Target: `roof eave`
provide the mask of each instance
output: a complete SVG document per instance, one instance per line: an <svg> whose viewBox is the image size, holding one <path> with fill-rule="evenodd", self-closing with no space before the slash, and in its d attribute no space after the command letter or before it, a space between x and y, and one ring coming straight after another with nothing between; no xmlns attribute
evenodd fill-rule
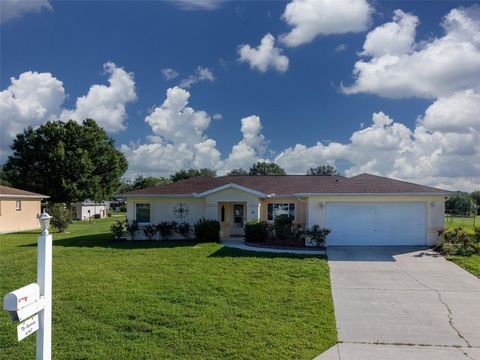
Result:
<svg viewBox="0 0 480 360"><path fill-rule="evenodd" d="M322 196L407 196L449 196L453 195L452 192L402 192L386 193L378 192L374 193L366 192L359 192L351 193L345 192L339 193L335 193L297 193L292 195L295 196L301 197Z"/></svg>
<svg viewBox="0 0 480 360"><path fill-rule="evenodd" d="M41 194L35 195L23 195L5 194L0 194L0 198L21 198L40 199L46 199L50 198L50 196L42 195Z"/></svg>

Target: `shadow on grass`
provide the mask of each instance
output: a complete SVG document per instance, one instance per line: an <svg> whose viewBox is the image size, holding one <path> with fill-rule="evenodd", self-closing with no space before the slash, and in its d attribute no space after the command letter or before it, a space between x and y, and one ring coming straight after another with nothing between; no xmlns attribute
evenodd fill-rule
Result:
<svg viewBox="0 0 480 360"><path fill-rule="evenodd" d="M225 246L208 256L211 257L231 257L235 258L242 257L268 258L287 258L298 259L317 258L326 259L326 256L321 254L302 254L282 253L278 253L254 251L240 249L228 247Z"/></svg>
<svg viewBox="0 0 480 360"><path fill-rule="evenodd" d="M95 234L82 236L72 237L65 239L53 239L53 246L72 247L85 247L90 248L99 247L119 249L160 248L190 247L196 245L198 242L185 240L169 241L151 241L147 240L129 241L113 241L111 233L101 233L99 234ZM19 246L21 247L37 247L37 242L29 244Z"/></svg>

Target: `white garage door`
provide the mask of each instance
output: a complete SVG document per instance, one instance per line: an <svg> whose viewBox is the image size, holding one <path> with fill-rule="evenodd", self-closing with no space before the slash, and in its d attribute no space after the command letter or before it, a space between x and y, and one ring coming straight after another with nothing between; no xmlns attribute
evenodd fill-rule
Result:
<svg viewBox="0 0 480 360"><path fill-rule="evenodd" d="M419 202L390 202L386 203L376 202L364 202L360 203L326 203L326 227L332 230L327 239L327 245L424 245L426 241L426 216L425 203Z"/></svg>

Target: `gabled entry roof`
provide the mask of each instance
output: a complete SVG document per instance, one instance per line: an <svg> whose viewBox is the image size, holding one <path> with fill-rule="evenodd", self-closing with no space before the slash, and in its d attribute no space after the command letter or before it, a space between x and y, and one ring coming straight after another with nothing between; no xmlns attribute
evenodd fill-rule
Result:
<svg viewBox="0 0 480 360"><path fill-rule="evenodd" d="M194 197L205 196L211 193L232 187L241 190L253 193L260 197L275 196L312 196L318 194L429 194L448 195L453 193L445 190L408 182L393 179L369 174L363 174L352 177L332 176L286 175L282 176L224 176L220 177L200 176L177 182L128 192L118 195L123 197L144 196L190 196Z"/></svg>

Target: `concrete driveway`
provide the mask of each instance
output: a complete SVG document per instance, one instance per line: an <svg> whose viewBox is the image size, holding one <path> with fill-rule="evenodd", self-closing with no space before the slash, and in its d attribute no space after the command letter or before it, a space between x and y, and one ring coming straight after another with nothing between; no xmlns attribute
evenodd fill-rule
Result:
<svg viewBox="0 0 480 360"><path fill-rule="evenodd" d="M328 360L332 359L353 360L400 359L404 360L431 359L480 359L480 280L431 250L412 247L333 247L327 249L336 319L339 344L321 355L317 359Z"/></svg>

